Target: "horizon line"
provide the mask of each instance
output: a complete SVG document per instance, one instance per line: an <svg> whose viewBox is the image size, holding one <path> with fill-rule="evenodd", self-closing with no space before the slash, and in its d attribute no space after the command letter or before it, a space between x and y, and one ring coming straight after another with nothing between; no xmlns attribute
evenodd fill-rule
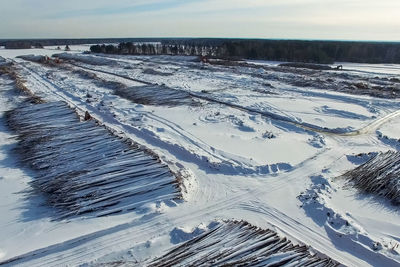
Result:
<svg viewBox="0 0 400 267"><path fill-rule="evenodd" d="M31 38L0 38L0 41L7 41L30 40L104 40L133 39L156 39L160 40L165 39L197 39L234 40L273 40L280 41L278 40L291 41L325 41L330 42L328 41L335 42L363 42L386 43L400 43L400 40L374 40L340 39L329 39L307 38L272 38L250 37L74 37L70 38L66 37L54 37L48 38L36 37Z"/></svg>

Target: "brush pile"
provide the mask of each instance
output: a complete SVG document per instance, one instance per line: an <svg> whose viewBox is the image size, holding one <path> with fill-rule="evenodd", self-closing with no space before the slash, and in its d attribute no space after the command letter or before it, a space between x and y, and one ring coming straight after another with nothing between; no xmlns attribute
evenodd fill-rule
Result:
<svg viewBox="0 0 400 267"><path fill-rule="evenodd" d="M369 193L383 197L391 201L395 205L400 205L400 151L389 151L385 153L379 153L368 161L356 168L344 174L343 177L348 179L354 186L363 192Z"/></svg>
<svg viewBox="0 0 400 267"><path fill-rule="evenodd" d="M196 104L188 92L183 91L170 88L165 86L155 85L146 85L142 86L137 86L126 88L116 88L114 91L115 94L121 97L129 100L136 103L147 105L165 105L169 106L188 105L196 105Z"/></svg>
<svg viewBox="0 0 400 267"><path fill-rule="evenodd" d="M105 58L92 55L88 55L75 53L58 53L60 54L55 54L51 56L66 61L72 61L81 62L86 64L98 66L99 65L107 65L111 66L113 65L117 65L117 61L110 59Z"/></svg>
<svg viewBox="0 0 400 267"><path fill-rule="evenodd" d="M279 67L284 67L299 68L317 70L330 70L334 69L332 68L328 65L316 64L310 63L292 62L290 63L285 63L279 64Z"/></svg>
<svg viewBox="0 0 400 267"><path fill-rule="evenodd" d="M279 236L276 232L255 227L244 221L228 221L219 224L213 229L200 235L195 238L184 243L173 249L162 257L154 260L148 265L153 267L162 266L266 266L337 266L338 263L328 258L324 258L312 254L307 246L294 245L287 239Z"/></svg>
<svg viewBox="0 0 400 267"><path fill-rule="evenodd" d="M47 57L42 55L38 55L28 54L30 55L25 55L17 56L17 58L20 58L24 60L39 63L45 63L50 59Z"/></svg>
<svg viewBox="0 0 400 267"><path fill-rule="evenodd" d="M133 143L111 135L109 131L92 120L81 122L75 112L68 107L64 102L57 102L38 104L30 104L26 102L19 107L7 113L8 125L18 134L18 143L16 150L23 165L33 170L36 175L31 182L32 189L27 193L44 195L49 205L55 207L58 211L55 220L85 214L92 216L101 216L133 210L151 202L166 201L181 198L178 181L165 164L164 166L155 155Z"/></svg>
<svg viewBox="0 0 400 267"><path fill-rule="evenodd" d="M195 102L189 93L184 91L173 89L163 85L152 84L140 86L129 87L119 82L106 80L97 76L95 73L86 71L81 69L76 69L72 72L78 75L82 78L86 79L90 79L93 83L100 87L108 88L113 90L114 94L131 101L135 103L147 105L165 105L169 106L188 105L197 105L197 102Z"/></svg>

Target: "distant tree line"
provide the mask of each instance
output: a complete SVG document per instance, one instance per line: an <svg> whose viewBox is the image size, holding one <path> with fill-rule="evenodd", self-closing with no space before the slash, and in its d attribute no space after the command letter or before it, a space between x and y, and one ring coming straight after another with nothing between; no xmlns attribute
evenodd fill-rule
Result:
<svg viewBox="0 0 400 267"><path fill-rule="evenodd" d="M356 42L334 41L309 41L287 40L266 40L214 39L176 39L178 40L167 39L160 42L139 43L129 42L122 42L118 45L95 45L91 46L91 52L95 53L118 54L143 55L179 55L206 56L224 58L239 58L297 62L322 63L331 64L335 62L382 63L396 63L400 64L400 43L378 42Z"/></svg>
<svg viewBox="0 0 400 267"><path fill-rule="evenodd" d="M96 45L92 47L92 52L99 53L125 54L142 55L154 55L163 54L174 55L213 56L223 58L242 58L297 62L320 63L331 63L341 61L365 63L395 63L400 64L400 43L392 42L357 42L335 41L312 41L290 40L236 39L208 38L108 38L106 39L64 39L0 40L0 44L12 49L19 48L40 47L54 45L93 44L110 43L120 43L120 45Z"/></svg>
<svg viewBox="0 0 400 267"><path fill-rule="evenodd" d="M384 43L362 42L345 42L323 41L303 41L281 40L271 40L265 41L257 40L251 41L226 42L222 46L227 55L249 58L250 59L262 59L282 61L318 63L348 62L371 63L400 63L400 43Z"/></svg>
<svg viewBox="0 0 400 267"><path fill-rule="evenodd" d="M22 41L11 41L13 42L8 42L5 44L5 48L8 49L29 49L31 48L31 44L30 42Z"/></svg>
<svg viewBox="0 0 400 267"><path fill-rule="evenodd" d="M70 45L89 44L108 43L131 42L157 42L161 39L157 38L103 38L101 39L88 38L84 39L22 39L24 40L16 39L0 39L0 46L5 46L9 43L16 42L21 42L30 43L31 46L35 46L35 44L40 44L43 46L55 46L62 45L60 46Z"/></svg>
<svg viewBox="0 0 400 267"><path fill-rule="evenodd" d="M220 56L219 51L220 47L209 45L178 44L152 43L140 43L124 42L117 45L94 45L90 47L91 52L95 53L118 54L141 55L194 55L196 56L201 55L205 55L215 57Z"/></svg>

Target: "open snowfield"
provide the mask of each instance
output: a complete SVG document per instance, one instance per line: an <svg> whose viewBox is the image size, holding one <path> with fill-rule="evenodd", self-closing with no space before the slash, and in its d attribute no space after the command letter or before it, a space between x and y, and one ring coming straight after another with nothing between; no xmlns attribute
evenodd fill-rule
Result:
<svg viewBox="0 0 400 267"><path fill-rule="evenodd" d="M400 266L400 219L399 206L384 197L358 190L341 175L364 164L380 152L400 151L400 66L342 63L344 70L320 71L280 67L277 62L250 61L244 65L201 64L194 57L168 56L124 56L83 54L90 46L72 46L68 54L53 47L25 50L0 50L0 64L10 63L25 87L45 103L27 104L28 96L16 88L14 79L5 74L0 75L0 220L0 266L151 266L201 264L239 264L244 257L248 265L261 257L260 264L305 264L315 260L323 266L331 266L339 263L348 266ZM36 62L35 57L18 57L28 54L58 57L60 61ZM85 112L90 113L91 121L84 122ZM274 250L271 244L284 247ZM195 253L185 253L182 247Z"/></svg>

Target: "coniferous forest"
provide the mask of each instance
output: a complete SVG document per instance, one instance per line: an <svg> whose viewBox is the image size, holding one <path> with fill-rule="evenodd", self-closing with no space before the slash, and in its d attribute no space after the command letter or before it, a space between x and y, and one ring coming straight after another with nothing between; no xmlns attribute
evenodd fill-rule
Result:
<svg viewBox="0 0 400 267"><path fill-rule="evenodd" d="M122 42L118 45L93 45L90 52L97 53L141 55L181 55L204 56L234 59L242 59L240 58L265 60L299 62L320 63L331 64L335 62L381 63L400 63L400 43L368 42L321 41L278 40L237 40L215 39L199 39L173 40L170 39L159 42L144 42L140 43L128 42Z"/></svg>
<svg viewBox="0 0 400 267"><path fill-rule="evenodd" d="M297 62L318 63L348 62L367 63L395 63L400 64L400 42L378 42L344 41L298 40L241 39L201 38L120 38L114 39L110 39L56 39L14 40L0 40L0 46L4 46L12 49L17 48L37 47L61 45L93 44L90 50L94 53L120 54L143 55L156 55L160 54L171 55L183 55L204 56L233 59L252 59Z"/></svg>

